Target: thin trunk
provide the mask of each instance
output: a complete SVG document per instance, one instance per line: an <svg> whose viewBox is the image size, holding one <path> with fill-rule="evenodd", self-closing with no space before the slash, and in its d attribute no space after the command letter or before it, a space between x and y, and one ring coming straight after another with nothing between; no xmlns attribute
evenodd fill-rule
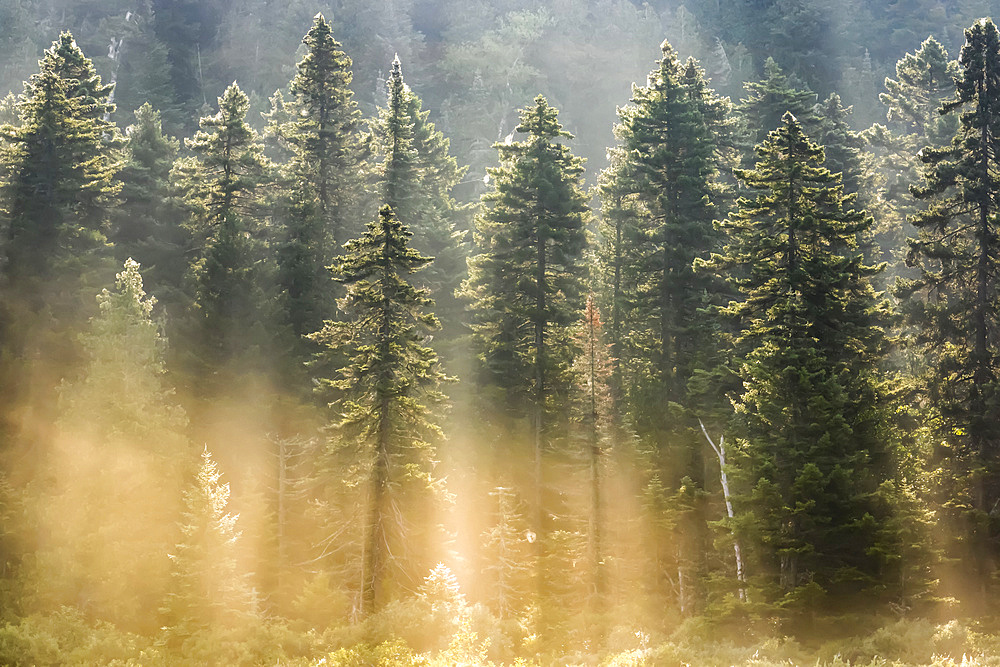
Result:
<svg viewBox="0 0 1000 667"><path fill-rule="evenodd" d="M720 477L728 516L731 522L735 519L735 515L732 503L726 465L724 437L720 438L720 442L716 445L708 433L703 423L698 420L706 439L719 459L720 467ZM747 601L746 582L741 543L734 529L733 533L737 580L739 584L739 597L741 601Z"/></svg>
<svg viewBox="0 0 1000 667"><path fill-rule="evenodd" d="M287 473L289 456L286 439L278 438L278 477L277 540L278 562L277 589L282 592L282 582L287 556L286 534L287 516L287 506L286 502L287 488Z"/></svg>
<svg viewBox="0 0 1000 667"><path fill-rule="evenodd" d="M593 312L589 312L587 317L589 346L590 422L590 472L591 482L590 553L597 605L600 606L604 595L604 578L601 543L602 534L601 527L601 497L600 454L596 390L597 386L597 361L596 354L597 338L593 316Z"/></svg>
<svg viewBox="0 0 1000 667"><path fill-rule="evenodd" d="M544 418L546 393L545 386L545 364L546 284L545 280L546 266L545 239L541 232L540 223L536 235L537 269L536 280L535 346L536 351L535 360L534 440L535 474L536 531L539 584L541 588L544 584L542 573L542 560L545 538L543 495L544 484L543 475Z"/></svg>
<svg viewBox="0 0 1000 667"><path fill-rule="evenodd" d="M382 390L377 390L378 422L371 482L371 500L369 520L369 537L365 557L365 571L363 597L363 615L369 617L375 612L379 594L387 544L385 532L385 519L383 508L388 480L390 440L390 397ZM391 269L389 236L387 231L383 242L382 265L382 303L379 341L381 368L376 371L385 374L390 351L390 304L387 284Z"/></svg>
<svg viewBox="0 0 1000 667"><path fill-rule="evenodd" d="M977 290L974 309L975 343L975 368L973 377L974 389L974 409L977 417L982 417L985 406L984 390L991 380L988 345L988 316L990 295L989 262L991 252L990 223L990 205L993 194L987 194L978 203L979 214L978 231L978 257L976 283ZM982 183L990 183L989 165L990 153L989 124L983 121L981 130L980 141L981 161L979 177ZM986 452L981 431L973 434L978 455L982 456ZM984 84L980 82L979 99L983 100L986 93ZM980 109L980 116L987 114L987 109ZM984 505L979 505L977 509L984 509Z"/></svg>

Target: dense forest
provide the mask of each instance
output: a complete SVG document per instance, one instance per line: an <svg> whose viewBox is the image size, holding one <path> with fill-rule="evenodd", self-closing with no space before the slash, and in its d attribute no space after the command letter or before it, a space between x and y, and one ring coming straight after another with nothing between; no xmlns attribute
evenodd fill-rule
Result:
<svg viewBox="0 0 1000 667"><path fill-rule="evenodd" d="M984 0L780 0L652 1L289 0L0 0L0 126L0 665L65 665L1000 665L1000 32L991 18L1000 6Z"/></svg>

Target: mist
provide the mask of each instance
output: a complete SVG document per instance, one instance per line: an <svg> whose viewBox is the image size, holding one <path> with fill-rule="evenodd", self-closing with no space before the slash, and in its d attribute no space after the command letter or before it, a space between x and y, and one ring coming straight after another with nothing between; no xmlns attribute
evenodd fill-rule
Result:
<svg viewBox="0 0 1000 667"><path fill-rule="evenodd" d="M631 2L401 0L310 2L0 0L0 110L0 664L521 665L992 665L1000 651L996 606L1000 492L998 354L1000 40L993 2Z"/></svg>

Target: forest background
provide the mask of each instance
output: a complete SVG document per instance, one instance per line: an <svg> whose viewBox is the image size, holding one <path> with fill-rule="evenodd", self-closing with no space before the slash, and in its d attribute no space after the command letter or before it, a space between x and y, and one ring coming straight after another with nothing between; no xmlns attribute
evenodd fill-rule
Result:
<svg viewBox="0 0 1000 667"><path fill-rule="evenodd" d="M7 664L864 664L993 664L1000 652L995 616L1000 540L998 447L1000 142L1000 55L991 2L740 0L697 3L380 1L0 1L0 115L3 152L0 492L0 663Z"/></svg>

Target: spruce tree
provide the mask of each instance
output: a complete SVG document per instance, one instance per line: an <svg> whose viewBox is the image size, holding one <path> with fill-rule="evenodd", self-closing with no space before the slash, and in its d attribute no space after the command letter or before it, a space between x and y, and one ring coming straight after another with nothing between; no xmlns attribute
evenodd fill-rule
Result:
<svg viewBox="0 0 1000 667"><path fill-rule="evenodd" d="M270 167L257 134L245 121L250 101L234 82L218 100L219 113L201 118L201 130L186 144L195 156L178 162L175 176L192 211L191 224L202 254L190 268L195 287L196 322L200 332L200 362L213 372L223 368L239 373L262 370L262 361L271 335L266 329L269 319L268 279L271 273L265 252L261 187L269 176Z"/></svg>
<svg viewBox="0 0 1000 667"><path fill-rule="evenodd" d="M950 147L924 148L920 155L925 167L925 184L911 188L916 199L927 202L927 208L911 216L918 237L911 239L907 262L918 269L919 277L899 283L897 292L906 299L909 320L916 328L915 346L928 361L925 391L931 407L939 413L938 436L947 446L951 476L960 481L949 492L948 507L964 522L958 536L965 538L964 557L973 559L980 581L985 583L995 570L996 538L1000 530L992 511L1000 498L1000 464L996 452L1000 437L997 380L1000 364L998 352L998 276L1000 269L1000 231L997 226L1000 155L1000 35L993 21L982 19L968 29L959 60L956 96L942 105L942 112L958 115L960 127Z"/></svg>
<svg viewBox="0 0 1000 667"><path fill-rule="evenodd" d="M425 332L439 326L435 316L424 311L433 304L426 291L412 286L405 277L432 261L408 246L411 233L386 205L364 234L345 245L345 252L335 265L336 278L348 287L343 303L344 321L327 321L323 329L309 336L324 347L324 353L339 357L346 348L349 363L340 370L339 377L320 380L341 392L335 431L328 455L352 471L348 486L360 486L365 494L364 538L361 589L362 614L370 615L433 567L438 537L429 519L441 484L433 475L435 443L442 435L430 413L444 398L437 387L444 378L435 353L424 344Z"/></svg>
<svg viewBox="0 0 1000 667"><path fill-rule="evenodd" d="M482 197L486 208L476 221L476 243L480 252L469 260L470 275L464 290L473 301L473 331L483 366L485 382L499 389L511 415L532 415L537 500L533 509L537 513L535 529L541 537L544 533L541 524L542 458L554 424L549 418L565 407L571 385L568 372L573 357L568 337L581 309L584 266L580 262L585 246L586 197L581 188L582 164L559 139L571 137L557 121L557 111L538 95L533 106L522 110L517 132L528 136L523 140L497 144L501 166L489 170L495 188Z"/></svg>
<svg viewBox="0 0 1000 667"><path fill-rule="evenodd" d="M360 114L351 89L351 60L333 37L330 25L320 13L302 41L307 50L290 85L291 98L287 102L280 100L288 109L285 123L279 123L281 113L272 118L272 132L280 133L279 141L293 156L288 168L292 186L284 222L284 234L278 249L280 271L278 281L285 294L285 319L297 338L321 329L324 318L335 312L334 293L327 268L339 251L339 246L354 234L363 182L359 172L366 150L360 136ZM299 349L298 356L305 358L307 351Z"/></svg>
<svg viewBox="0 0 1000 667"><path fill-rule="evenodd" d="M106 102L110 92L67 32L39 60L39 72L31 76L17 106L18 124L1 127L3 161L2 208L0 212L0 348L0 391L14 416L33 386L39 418L29 427L39 430L24 441L45 442L47 429L54 419L54 386L77 357L78 349L68 331L84 322L92 295L112 268L105 227L118 187L113 180L118 165L116 129L102 118L112 107ZM34 375L34 383L27 383L28 373Z"/></svg>
<svg viewBox="0 0 1000 667"><path fill-rule="evenodd" d="M757 150L759 158L755 169L736 172L753 196L740 199L738 209L722 224L729 234L726 248L712 258L711 267L725 271L740 297L725 309L740 327L736 342L742 388L733 398L737 412L738 443L746 458L738 464L748 488L743 502L752 515L757 560L750 571L765 573L763 590L752 593L788 608L814 608L825 595L834 598L885 584L878 580L880 562L871 554L875 538L870 523L870 498L891 472L889 433L885 430L884 397L875 373L885 345L875 295L869 281L878 268L865 265L856 238L873 223L871 218L851 208L852 198L844 196L839 176L822 167L823 149L808 139L793 116L786 113L781 124Z"/></svg>
<svg viewBox="0 0 1000 667"><path fill-rule="evenodd" d="M926 203L915 198L908 188L921 180L919 152L926 146L939 149L949 145L959 125L957 114L939 114L940 106L955 93L954 79L958 73L958 63L950 59L944 46L929 36L915 53L908 53L896 63L896 79L885 78L886 92L879 96L885 106L887 125L877 124L863 133L873 155L871 167L878 186L878 197L883 207L877 218L877 237L891 263L893 275L912 273L904 267L906 239L909 234L906 218L926 208Z"/></svg>
<svg viewBox="0 0 1000 667"><path fill-rule="evenodd" d="M182 484L180 463L190 451L183 432L188 423L164 379L165 338L150 317L156 300L146 295L138 263L129 259L117 277L116 289L98 294L99 312L80 339L85 361L79 376L63 383L60 389L60 413L56 442L48 469L56 481L54 494L45 489L37 499L38 520L51 535L34 556L40 571L49 571L38 584L37 596L48 605L85 603L92 614L125 627L149 632L159 627L147 613L163 598L168 572L162 555L175 541L173 526Z"/></svg>
<svg viewBox="0 0 1000 667"><path fill-rule="evenodd" d="M721 200L718 176L728 136L726 104L709 91L696 61L681 64L669 43L661 44L663 56L643 87L634 87L631 104L619 110L620 122L615 131L621 145L614 151L613 166L602 179L606 226L601 262L606 283L611 283L612 345L620 366L615 384L621 386L621 375L631 378L619 399L626 403L630 421L649 456L648 465L668 489L689 475L700 482L702 445L693 420L683 412L694 407L689 400L688 385L695 372L711 364L715 324L701 312L715 300L720 286L712 275L694 272L694 259L705 258L718 242L713 199ZM678 601L684 612L691 611L693 572L683 571ZM706 535L706 525L677 526L678 533ZM697 570L698 558L690 549L680 557ZM656 571L672 571L681 566L672 555L671 564L659 563Z"/></svg>
<svg viewBox="0 0 1000 667"><path fill-rule="evenodd" d="M222 474L207 447L201 455L201 463L194 481L184 493L184 511L180 525L180 540L169 555L171 566L171 584L161 609L165 622L163 629L169 643L177 645L197 634L208 630L235 629L245 626L257 612L256 594L247 582L248 574L241 570L238 554L241 533L235 527L240 516L226 512L230 494L230 484L221 482Z"/></svg>
<svg viewBox="0 0 1000 667"><path fill-rule="evenodd" d="M464 220L466 208L458 205L451 194L465 172L449 153L449 142L428 118L430 111L422 111L420 98L404 83L399 57L394 60L388 82L388 103L372 126L376 159L382 161L377 171L384 200L408 226L413 232L413 248L434 258L434 263L419 275L420 284L427 287L436 304L436 310L443 323L442 335L449 339L457 336L460 305L454 294L465 274Z"/></svg>
<svg viewBox="0 0 1000 667"><path fill-rule="evenodd" d="M117 131L103 117L112 107L106 102L111 88L102 84L91 63L83 54L68 33L63 33L39 62L40 71L27 82L19 106L19 126L4 126L6 178L4 203L5 241L2 269L4 282L36 311L44 299L40 291L45 281L81 277L92 270L108 252L104 229L108 209L118 188L112 180L118 166L114 150Z"/></svg>
<svg viewBox="0 0 1000 667"><path fill-rule="evenodd" d="M185 273L187 268L188 235L182 226L184 212L174 198L169 179L172 166L179 150L179 141L162 133L160 113L146 103L135 112L135 123L127 128L125 160L117 179L121 182L121 205L113 212L110 239L113 243L116 255L123 261L131 257L143 263L146 282L156 289L160 301L172 315L179 315Z"/></svg>
<svg viewBox="0 0 1000 667"><path fill-rule="evenodd" d="M784 114L791 113L798 121L806 132L811 134L818 123L815 107L817 100L816 94L806 88L799 86L795 80L785 73L773 58L768 57L764 66L764 77L760 81L746 82L745 87L748 95L741 100L737 108L744 121L749 142L747 146L746 163L752 166L754 158L753 148L767 137L769 132L778 127Z"/></svg>
<svg viewBox="0 0 1000 667"><path fill-rule="evenodd" d="M570 371L574 353L570 335L582 307L584 268L581 259L586 246L585 225L587 218L586 197L581 187L582 163L560 140L571 137L557 121L557 111L540 95L532 106L521 111L521 122L515 130L526 138L497 144L501 166L489 170L494 189L483 196L484 210L477 218L475 239L479 254L471 258L465 292L472 300L474 343L478 348L487 395L499 398L488 414L504 425L508 441L530 443L534 467L533 488L524 494L532 498L530 524L536 537L534 565L540 605L539 631L547 631L562 605L551 585L557 577L546 570L552 545L549 538L560 531L550 518L561 514L556 496L547 494L546 460L566 429L572 382ZM506 441L496 449L507 461L519 455ZM523 418L530 417L530 431L523 428ZM501 474L519 474L508 467Z"/></svg>

